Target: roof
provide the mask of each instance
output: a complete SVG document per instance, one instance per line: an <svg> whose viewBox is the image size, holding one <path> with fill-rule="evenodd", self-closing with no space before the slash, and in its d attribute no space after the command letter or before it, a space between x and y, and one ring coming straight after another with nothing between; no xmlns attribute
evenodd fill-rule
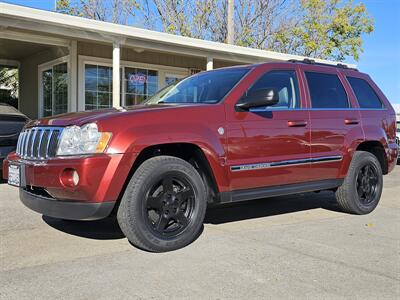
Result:
<svg viewBox="0 0 400 300"><path fill-rule="evenodd" d="M5 3L0 3L0 26L11 26L20 29L33 30L44 33L59 34L71 38L79 38L97 41L114 42L119 42L123 45L142 48L147 48L161 51L176 52L188 55L201 56L211 56L218 59L235 60L243 57L242 61L250 63L268 61L304 60L307 57L245 47L210 41L181 36L123 25L83 18L64 14ZM336 65L338 62L313 58L316 62L321 63ZM355 64L346 64L348 67L355 68Z"/></svg>

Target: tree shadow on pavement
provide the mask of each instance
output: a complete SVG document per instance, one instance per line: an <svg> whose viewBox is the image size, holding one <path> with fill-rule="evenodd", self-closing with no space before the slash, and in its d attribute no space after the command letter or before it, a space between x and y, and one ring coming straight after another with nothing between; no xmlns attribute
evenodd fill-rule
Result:
<svg viewBox="0 0 400 300"><path fill-rule="evenodd" d="M204 223L207 224L220 224L250 219L267 217L320 208L335 211L340 211L338 207L333 192L321 192L319 193L308 193L263 199L225 205L215 206L208 208ZM76 221L64 220L43 216L42 219L50 226L60 231L70 234L91 239L104 240L121 239L125 237L120 229L116 217L110 217L102 220L90 221Z"/></svg>

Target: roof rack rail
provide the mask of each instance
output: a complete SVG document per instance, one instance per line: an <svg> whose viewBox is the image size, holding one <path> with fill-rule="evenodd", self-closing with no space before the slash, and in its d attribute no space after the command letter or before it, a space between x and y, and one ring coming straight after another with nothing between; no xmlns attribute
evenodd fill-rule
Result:
<svg viewBox="0 0 400 300"><path fill-rule="evenodd" d="M288 60L289 62L296 63L304 63L309 64L326 66L335 67L346 69L357 70L356 68L351 68L347 65L342 63L332 64L316 62L315 60L307 58L305 58L302 60L292 59Z"/></svg>

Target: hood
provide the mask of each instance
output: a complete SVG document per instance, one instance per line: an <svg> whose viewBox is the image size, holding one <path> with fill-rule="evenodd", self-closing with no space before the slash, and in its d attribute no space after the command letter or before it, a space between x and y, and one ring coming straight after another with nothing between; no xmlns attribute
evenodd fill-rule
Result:
<svg viewBox="0 0 400 300"><path fill-rule="evenodd" d="M32 121L28 123L26 127L41 126L64 126L77 125L79 126L87 123L94 122L108 118L112 118L114 116L124 114L134 114L139 112L143 112L156 110L160 110L173 109L178 107L178 105L170 104L171 105L163 104L158 104L154 105L138 105L126 107L112 108L90 111L86 111L70 113L63 114ZM187 106L197 105L195 104L188 104Z"/></svg>

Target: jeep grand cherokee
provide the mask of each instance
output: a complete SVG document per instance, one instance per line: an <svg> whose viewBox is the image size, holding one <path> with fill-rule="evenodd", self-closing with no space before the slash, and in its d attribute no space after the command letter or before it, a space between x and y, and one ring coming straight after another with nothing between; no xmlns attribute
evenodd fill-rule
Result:
<svg viewBox="0 0 400 300"><path fill-rule="evenodd" d="M123 232L131 243L143 249L156 252L174 250L192 242L201 229L208 202L226 203L320 190L335 191L338 204L343 211L354 214L367 214L374 210L380 200L383 184L382 175L389 173L396 164L397 156L395 112L385 96L368 75L340 65L332 66L300 62L286 62L234 67L203 72L187 78L161 91L142 105L85 112L71 113L30 122L20 135L17 150L4 161L5 178L19 189L21 201L28 207L42 214L62 219L93 220L107 217L114 211Z"/></svg>

